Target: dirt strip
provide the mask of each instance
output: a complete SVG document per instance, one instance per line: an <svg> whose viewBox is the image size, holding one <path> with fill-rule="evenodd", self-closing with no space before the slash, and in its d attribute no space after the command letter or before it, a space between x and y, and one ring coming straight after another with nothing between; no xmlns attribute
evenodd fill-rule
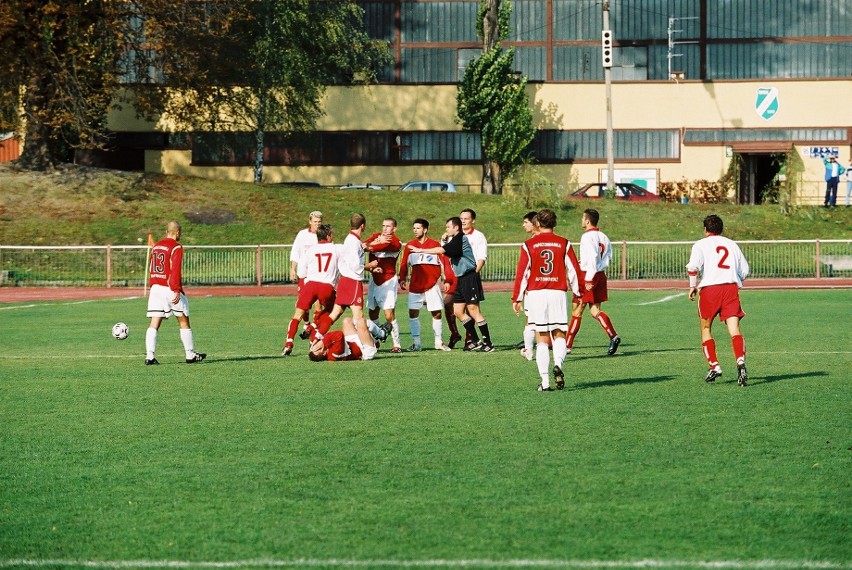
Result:
<svg viewBox="0 0 852 570"><path fill-rule="evenodd" d="M144 289L119 287L111 288L81 287L0 287L0 303L22 303L52 301L74 301L142 297L145 293ZM295 285L273 285L269 286L228 286L188 287L186 291L190 298L211 296L262 297L293 296L297 293ZM746 281L745 289L839 289L852 288L852 279L842 278L812 279L755 279ZM610 290L687 290L687 280L609 280L608 285ZM512 282L488 282L483 285L486 292L512 291Z"/></svg>

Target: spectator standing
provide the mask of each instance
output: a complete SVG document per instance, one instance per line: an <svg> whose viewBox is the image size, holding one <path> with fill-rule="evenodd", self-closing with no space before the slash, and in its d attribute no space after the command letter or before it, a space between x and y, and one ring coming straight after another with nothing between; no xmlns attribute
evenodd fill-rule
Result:
<svg viewBox="0 0 852 570"><path fill-rule="evenodd" d="M852 168L847 168L845 171L845 175L847 182L845 205L846 207L850 207L850 199L852 199Z"/></svg>
<svg viewBox="0 0 852 570"><path fill-rule="evenodd" d="M570 288L575 295L579 295L577 260L570 243L567 239L552 233L557 223L557 216L552 210L544 209L538 213L538 232L522 244L513 290L513 309L518 316L522 309L526 312L528 321L535 329L537 338L536 363L541 380L537 388L539 392L554 391L550 384L550 344L553 348L553 373L557 390L562 390L564 386L564 360L567 354L566 333L568 326L568 304L566 291Z"/></svg>
<svg viewBox="0 0 852 570"><path fill-rule="evenodd" d="M408 290L408 304L410 327L413 343L406 351L416 352L421 350L421 324L419 320L420 308L425 304L432 317L432 326L434 338L435 350L448 351L452 349L442 341L442 310L444 306L441 279L443 273L444 281L443 285L444 291L449 291L455 280L455 276L446 257L440 254L428 253L411 253L414 247L427 249L440 247L440 243L428 236L429 222L421 217L414 220L412 228L414 239L408 242L403 250L399 273L399 285L402 290Z"/></svg>
<svg viewBox="0 0 852 570"><path fill-rule="evenodd" d="M748 377L745 362L745 342L739 326L740 321L745 315L742 309L739 294L743 281L749 276L749 266L738 245L727 237L722 236L723 222L718 215L708 215L703 221L705 236L693 245L687 269L689 278L689 299L693 302L698 295L700 326L703 352L710 367L704 381L713 382L723 374L717 358L715 342L711 332L713 320L717 315L720 321L725 323L731 338L733 352L736 360L738 386L747 387Z"/></svg>
<svg viewBox="0 0 852 570"><path fill-rule="evenodd" d="M608 351L609 356L615 354L621 342L621 338L617 333L609 317L601 308L602 303L608 300L607 277L605 271L611 262L612 248L608 236L597 227L600 215L596 209L586 209L581 218L581 226L584 230L580 243L580 255L579 264L582 283L580 287L581 294L579 299L575 299L568 334L567 347L570 354L576 336L580 328L584 309L588 305L593 318L598 321L610 340Z"/></svg>
<svg viewBox="0 0 852 570"><path fill-rule="evenodd" d="M836 207L836 203L838 188L840 177L846 170L837 160L832 154L827 157L823 157L823 161L825 168L826 191L824 203L824 207Z"/></svg>
<svg viewBox="0 0 852 570"><path fill-rule="evenodd" d="M147 317L151 319L145 338L146 350L145 365L160 365L155 355L157 344L158 330L163 320L175 315L180 329L180 339L184 347L186 363L201 363L206 357L206 353L197 353L194 349L194 338L189 319L189 304L182 285L182 267L183 247L179 242L182 230L178 221L169 221L166 227L166 236L153 246L150 259L149 283L150 287L147 309Z"/></svg>
<svg viewBox="0 0 852 570"><path fill-rule="evenodd" d="M395 315L395 307L398 296L398 281L396 266L402 245L395 233L397 229L397 221L393 218L384 218L382 226L382 231L374 234L365 240L365 247L369 253L369 261L374 261L378 264L371 272L372 278L368 286L367 299L368 316L377 328L380 310L384 310L386 321L390 327L393 346L390 352L401 353L400 328Z"/></svg>

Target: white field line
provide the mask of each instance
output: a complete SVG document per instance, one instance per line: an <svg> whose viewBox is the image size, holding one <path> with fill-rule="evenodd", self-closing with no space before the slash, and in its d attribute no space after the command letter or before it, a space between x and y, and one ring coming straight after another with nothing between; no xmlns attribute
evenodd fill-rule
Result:
<svg viewBox="0 0 852 570"><path fill-rule="evenodd" d="M109 561L46 559L22 559L18 560L0 560L0 567L37 567L58 566L96 568L271 568L289 567L298 568L325 566L345 568L378 567L424 568L589 568L697 568L746 570L759 569L850 569L852 565L838 562L777 560L741 561L734 560L717 561L655 560L651 559L632 561L604 560L493 560L481 559L459 560L371 560L315 559L276 560L270 559L216 562L212 561L146 560Z"/></svg>
<svg viewBox="0 0 852 570"><path fill-rule="evenodd" d="M28 559L0 560L0 568L14 568L72 567L121 569L180 568L310 568L314 567L359 568L392 567L403 568L554 568L577 569L620 568L628 569L641 568L669 569L688 568L746 570L788 570L804 569L847 570L852 568L852 563L844 562L793 560L757 560L753 561L735 560L701 561L679 560L505 560L472 559L394 560L316 559L304 559L282 560L268 559L220 561L142 560L112 560Z"/></svg>
<svg viewBox="0 0 852 570"><path fill-rule="evenodd" d="M664 303L687 295L687 293L677 293L679 294L669 295L658 300L636 304L635 306L643 306Z"/></svg>
<svg viewBox="0 0 852 570"><path fill-rule="evenodd" d="M129 297L116 298L94 299L63 302L41 303L34 303L23 305L17 305L2 307L0 307L0 310L13 310L26 309L38 307L75 305L84 304L107 301L120 301L140 299L142 297L136 296L131 296Z"/></svg>

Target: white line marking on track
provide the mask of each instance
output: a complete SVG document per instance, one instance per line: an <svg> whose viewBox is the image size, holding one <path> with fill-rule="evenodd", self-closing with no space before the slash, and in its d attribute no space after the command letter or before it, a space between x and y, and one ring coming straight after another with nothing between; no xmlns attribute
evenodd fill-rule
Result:
<svg viewBox="0 0 852 570"><path fill-rule="evenodd" d="M852 568L852 563L848 562L793 560L756 560L752 561L734 560L703 561L646 559L640 560L492 560L485 559L453 560L440 559L430 560L364 560L342 559L304 559L282 560L267 559L222 561L138 560L110 560L13 559L0 561L0 567L72 567L130 569L145 568L297 568L324 567L351 568L387 567L410 568L572 568L655 568L659 569L694 568L748 570L775 569L779 570L810 569L845 570Z"/></svg>
<svg viewBox="0 0 852 570"><path fill-rule="evenodd" d="M687 293L680 293L673 295L669 295L661 299L653 301L641 303L636 304L636 306L642 306L662 303L670 301L687 295Z"/></svg>
<svg viewBox="0 0 852 570"><path fill-rule="evenodd" d="M114 298L81 300L77 301L59 302L31 303L31 304L0 307L0 310L12 310L51 306L60 306L85 304L104 301L122 301L139 299L139 296L132 296L130 297Z"/></svg>

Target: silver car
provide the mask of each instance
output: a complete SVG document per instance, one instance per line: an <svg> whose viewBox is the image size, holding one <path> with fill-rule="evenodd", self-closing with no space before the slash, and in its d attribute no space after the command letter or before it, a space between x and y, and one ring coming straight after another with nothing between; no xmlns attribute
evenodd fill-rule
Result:
<svg viewBox="0 0 852 570"><path fill-rule="evenodd" d="M400 191L421 191L444 192L456 193L456 188L453 183L444 181L410 181L400 187Z"/></svg>

